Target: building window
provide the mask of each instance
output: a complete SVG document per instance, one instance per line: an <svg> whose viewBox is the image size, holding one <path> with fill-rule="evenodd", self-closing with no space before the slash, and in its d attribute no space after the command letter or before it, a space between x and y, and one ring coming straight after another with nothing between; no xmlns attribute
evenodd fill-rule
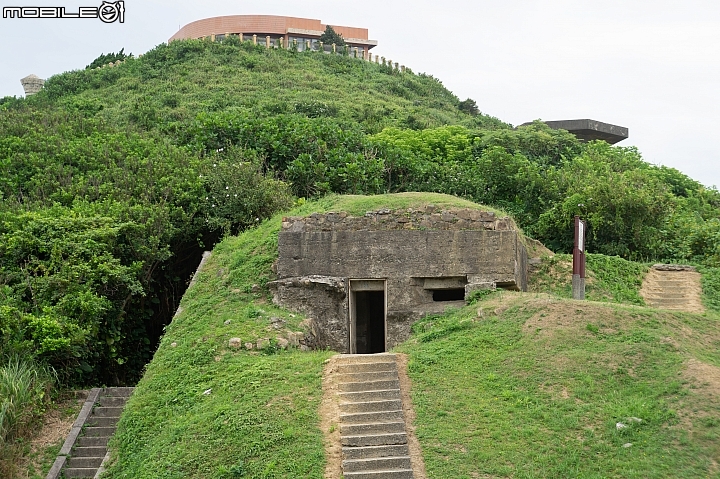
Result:
<svg viewBox="0 0 720 479"><path fill-rule="evenodd" d="M465 300L465 288L457 288L455 289L440 289L432 291L433 297L434 302L461 301Z"/></svg>

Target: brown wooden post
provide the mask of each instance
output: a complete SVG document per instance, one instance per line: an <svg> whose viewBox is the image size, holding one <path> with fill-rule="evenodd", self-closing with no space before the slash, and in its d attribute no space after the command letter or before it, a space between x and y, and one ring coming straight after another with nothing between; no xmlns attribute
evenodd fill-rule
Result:
<svg viewBox="0 0 720 479"><path fill-rule="evenodd" d="M266 48L270 48L271 44L271 38L270 36L266 36Z"/></svg>
<svg viewBox="0 0 720 479"><path fill-rule="evenodd" d="M253 37L253 44L256 45L257 45L257 34L254 34Z"/></svg>
<svg viewBox="0 0 720 479"><path fill-rule="evenodd" d="M243 33L240 33L238 34L239 36L239 40L242 44L243 40L244 42Z"/></svg>

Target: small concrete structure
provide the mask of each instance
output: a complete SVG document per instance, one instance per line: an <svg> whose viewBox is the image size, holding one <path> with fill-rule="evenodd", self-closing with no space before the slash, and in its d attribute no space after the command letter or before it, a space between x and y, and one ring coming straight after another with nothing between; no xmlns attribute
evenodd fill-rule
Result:
<svg viewBox="0 0 720 479"><path fill-rule="evenodd" d="M276 268L278 280L270 283L276 304L309 315L312 346L354 354L385 352L409 337L412 323L426 314L442 312L449 306L460 306L474 290L499 287L518 290L527 290L527 254L520 235L509 218L498 218L494 213L472 209L456 209L440 211L431 205L421 210L381 210L366 213L364 217L353 217L345 213L312 214L308 217L284 218L279 238L279 256Z"/></svg>
<svg viewBox="0 0 720 479"><path fill-rule="evenodd" d="M20 80L25 92L26 97L34 94L38 92L42 89L44 84L44 80L33 74L32 74Z"/></svg>
<svg viewBox="0 0 720 479"><path fill-rule="evenodd" d="M566 130L574 135L582 141L603 140L610 144L615 144L629 137L629 129L625 127L610 124L588 119L580 119L576 120L544 121L544 123L553 129L559 129ZM532 125L532 121L521 125L520 126Z"/></svg>

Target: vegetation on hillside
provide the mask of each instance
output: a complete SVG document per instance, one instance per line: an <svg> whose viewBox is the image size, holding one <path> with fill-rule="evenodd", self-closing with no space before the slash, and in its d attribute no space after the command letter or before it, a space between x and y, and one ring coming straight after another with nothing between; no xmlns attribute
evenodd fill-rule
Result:
<svg viewBox="0 0 720 479"><path fill-rule="evenodd" d="M414 326L413 338L399 349L409 354L417 430L430 477L514 476L519 477L666 477L671 469L675 477L702 477L717 454L717 423L710 419L720 411L720 403L707 400L701 382L679 375L687 357L720 367L720 357L713 345L717 337L717 316L659 312L636 306L569 301L545 294L496 292L463 309L423 319ZM284 332L272 326L284 323L283 330L303 332L303 316L274 306L265 283L273 278L271 266L277 257L277 237L283 215L307 215L314 212L345 211L355 215L381 208L414 208L428 205L483 208L464 199L429 193L368 196L331 196L308 202L218 244L195 285L184 297L181 311L171 324L128 405L112 444L115 454L108 478L147 478L323 477L325 459L318 414L322 392L320 384L323 362L333 351L307 352L279 349L273 339ZM593 255L588 270L597 281L598 299L632 304L635 283L645 267L621 259ZM271 339L263 351L229 347L231 337L256 345L259 338ZM626 423L629 428L617 431L616 422ZM625 290L612 282L628 282Z"/></svg>
<svg viewBox="0 0 720 479"><path fill-rule="evenodd" d="M448 193L509 211L526 233L559 252L570 251L573 215L580 214L589 220L588 251L637 260L693 261L709 267L720 267L720 195L673 169L648 165L634 148L612 147L602 142L583 144L567 132L551 130L539 122L516 130L496 119L476 112L472 101L461 101L433 77L345 56L267 48L231 37L221 42L186 40L158 46L140 58L128 58L118 66L69 72L49 78L41 92L26 99L0 99L0 349L34 356L56 368L63 384L132 383L138 378L179 301L202 252L225 235L237 233L290 206L296 198L319 198L329 193L371 194L412 191Z"/></svg>
<svg viewBox="0 0 720 479"><path fill-rule="evenodd" d="M25 451L25 444L23 440L37 425L51 399L50 394L54 381L52 373L45 368L26 359L14 357L4 359L0 365L0 477L7 478L14 477L17 461Z"/></svg>
<svg viewBox="0 0 720 479"><path fill-rule="evenodd" d="M716 395L720 357L715 345L720 338L717 315L662 312L645 308L600 304L499 291L479 303L442 316L428 317L414 324L414 338L397 349L408 354L416 428L429 477L485 477L682 478L717 477L720 402Z"/></svg>

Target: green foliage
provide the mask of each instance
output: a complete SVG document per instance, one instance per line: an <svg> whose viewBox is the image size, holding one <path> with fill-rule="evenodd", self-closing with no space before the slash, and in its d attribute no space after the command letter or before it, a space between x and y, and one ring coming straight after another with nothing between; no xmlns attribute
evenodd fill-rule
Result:
<svg viewBox="0 0 720 479"><path fill-rule="evenodd" d="M5 477L14 477L17 459L23 452L22 442L29 434L42 416L50 400L50 390L54 382L52 372L26 359L20 359L15 356L3 356L0 360L0 476Z"/></svg>
<svg viewBox="0 0 720 479"><path fill-rule="evenodd" d="M292 203L287 186L264 174L257 160L245 163L242 153L210 154L202 158L159 137L135 132L120 132L81 111L22 109L5 112L0 118L0 206L0 320L3 348L35 354L56 367L63 383L112 382L134 381L151 354L156 340L175 309L178 289L182 289L197 260L192 255L188 266L187 254L201 248L197 243L256 223ZM222 194L223 198L214 203L203 199ZM232 186L234 196L226 198L227 189Z"/></svg>
<svg viewBox="0 0 720 479"><path fill-rule="evenodd" d="M109 63L119 61L123 61L127 58L132 57L132 54L124 54L124 47L119 52L115 53L102 54L86 67L86 69L91 69L99 67L103 67Z"/></svg>
<svg viewBox="0 0 720 479"><path fill-rule="evenodd" d="M716 267L700 267L699 270L702 274L701 278L703 294L703 302L706 308L709 310L720 313L720 268Z"/></svg>
<svg viewBox="0 0 720 479"><path fill-rule="evenodd" d="M486 289L484 290L476 290L471 292L467 300L467 304L473 305L485 299L493 293L493 290Z"/></svg>
<svg viewBox="0 0 720 479"><path fill-rule="evenodd" d="M639 293L644 277L648 270L648 265L626 260L617 256L608 256L600 254L586 254L586 261L586 299L593 301L597 301L644 305L644 301ZM534 292L542 292L551 293L564 298L572 298L571 286L572 280L572 256L559 254L551 257L543 257L538 269L531 274L529 289Z"/></svg>
<svg viewBox="0 0 720 479"><path fill-rule="evenodd" d="M464 112L470 115L475 116L479 114L479 109L476 102L469 98L460 102L458 105L459 110Z"/></svg>
<svg viewBox="0 0 720 479"><path fill-rule="evenodd" d="M288 186L284 183L261 174L261 163L254 155L249 155L243 150L231 146L225 151L208 156L208 160L201 172L206 195L200 209L206 220L207 226L212 230L221 230L228 234L235 233L256 224L262 219L272 216L275 212L289 208L293 202Z"/></svg>
<svg viewBox="0 0 720 479"><path fill-rule="evenodd" d="M320 35L319 41L324 43L325 45L329 45L334 44L338 47L347 46L341 34L336 33L332 26L327 25L325 30L321 36Z"/></svg>

